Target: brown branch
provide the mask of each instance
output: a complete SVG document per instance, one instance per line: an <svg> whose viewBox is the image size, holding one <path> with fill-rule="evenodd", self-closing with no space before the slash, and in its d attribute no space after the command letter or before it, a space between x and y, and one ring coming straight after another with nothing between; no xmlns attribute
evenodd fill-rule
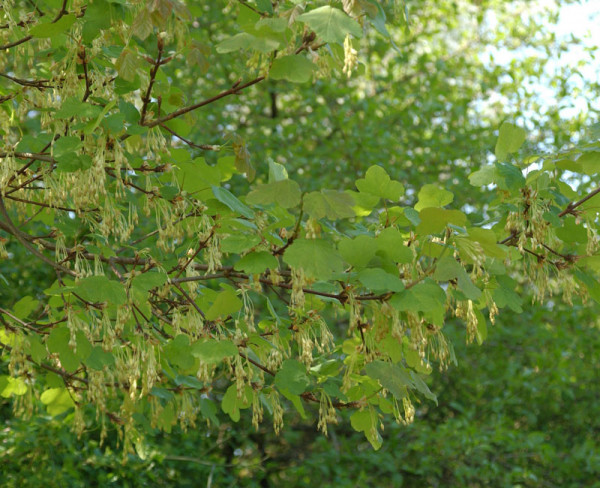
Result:
<svg viewBox="0 0 600 488"><path fill-rule="evenodd" d="M46 370L54 373L62 377L66 384L67 380L72 381L78 381L87 385L89 383L87 379L75 376L67 371L42 363L36 363L30 355L26 355L27 360L36 365ZM7 350L11 353L12 349L11 346L0 342L0 347Z"/></svg>
<svg viewBox="0 0 600 488"><path fill-rule="evenodd" d="M271 376L275 377L275 373L267 368L256 361L248 357L248 356L241 352L238 352L239 356L245 359L258 368Z"/></svg>
<svg viewBox="0 0 600 488"><path fill-rule="evenodd" d="M241 91L264 80L266 76L261 76L241 85L237 84L237 83L229 89L222 92L208 99L206 99L198 103L179 109L164 116L143 124L144 125L150 128L160 125L168 121L216 101L231 95L237 94Z"/></svg>
<svg viewBox="0 0 600 488"><path fill-rule="evenodd" d="M5 44L7 45L0 46L0 51L2 51L16 46L24 43L34 38L30 34L20 39L11 43ZM58 12L57 16L53 19L51 23L55 23L59 20L66 14L69 12L66 10L67 0L63 0L60 11Z"/></svg>
<svg viewBox="0 0 600 488"><path fill-rule="evenodd" d="M90 209L76 209L48 204L40 202L33 201L12 196L8 194L4 196L11 200L32 205L48 208L77 213L81 212L85 212L98 211L98 208Z"/></svg>
<svg viewBox="0 0 600 488"><path fill-rule="evenodd" d="M573 214L575 209L577 208L595 196L600 193L600 186L587 195L579 200L575 202L570 202L565 208L565 209L558 214L558 217L561 218L569 214ZM521 232L514 232L509 236L502 240L497 242L497 244L506 244L515 239ZM552 252L566 259L565 257L561 255L550 249L547 249ZM568 259L572 262L573 255Z"/></svg>
<svg viewBox="0 0 600 488"><path fill-rule="evenodd" d="M206 318L204 313L190 296L183 289L179 284L175 283L172 284L183 294L189 304L191 304L202 317L203 319L207 319Z"/></svg>
<svg viewBox="0 0 600 488"><path fill-rule="evenodd" d="M573 212L573 210L580 206L587 201L599 193L600 193L600 186L590 193L583 198L573 203L574 202L569 203L565 209L557 216L562 217Z"/></svg>
<svg viewBox="0 0 600 488"><path fill-rule="evenodd" d="M161 64L161 60L164 46L164 40L159 36L157 40L158 52L157 58L153 62L153 66L150 72L150 77L148 86L146 91L142 99L143 104L142 106L140 118L140 125L145 125L147 110L151 97L152 90L155 80L156 75Z"/></svg>
<svg viewBox="0 0 600 488"><path fill-rule="evenodd" d="M273 255L282 255L287 248L292 244L299 234L300 227L304 212L303 210L304 198L304 193L302 193L300 203L300 209L298 217L292 234L285 244L274 251Z"/></svg>
<svg viewBox="0 0 600 488"><path fill-rule="evenodd" d="M187 144L191 147L204 150L219 151L222 147L219 145L197 144L185 138L174 131L165 125L161 123L160 127L166 130L175 137Z"/></svg>
<svg viewBox="0 0 600 488"><path fill-rule="evenodd" d="M63 266L53 261L47 257L30 244L23 234L13 223L5 207L3 198L0 195L0 212L6 220L6 222L0 221L0 226L15 237L25 248L38 258L55 269L76 277L77 275L74 271Z"/></svg>
<svg viewBox="0 0 600 488"><path fill-rule="evenodd" d="M18 78L8 75L4 73L0 73L0 76L10 80L17 84L24 86L30 87L34 87L39 89L43 89L48 88L53 86L50 85L46 85L50 80L27 80Z"/></svg>
<svg viewBox="0 0 600 488"><path fill-rule="evenodd" d="M91 94L91 85L88 72L88 65L85 48L82 44L79 51L78 56L83 66L85 82L85 92L81 101L85 102Z"/></svg>
<svg viewBox="0 0 600 488"><path fill-rule="evenodd" d="M56 163L56 161L50 155L37 153L23 152L17 152L13 153L5 152L0 152L0 158L5 158L12 155L13 156L20 159L27 159L38 160L47 162Z"/></svg>
<svg viewBox="0 0 600 488"><path fill-rule="evenodd" d="M45 332L39 330L31 325L31 324L24 321L20 319L14 315L9 311L5 309L0 307L0 313L2 313L6 315L14 321L21 325L23 327L27 329L36 333L43 334L47 334L49 333Z"/></svg>

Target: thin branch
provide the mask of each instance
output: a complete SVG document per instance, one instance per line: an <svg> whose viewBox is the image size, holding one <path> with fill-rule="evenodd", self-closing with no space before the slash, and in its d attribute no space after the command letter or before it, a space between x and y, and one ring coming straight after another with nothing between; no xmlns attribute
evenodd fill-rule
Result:
<svg viewBox="0 0 600 488"><path fill-rule="evenodd" d="M206 318L204 313L190 296L183 289L179 284L175 283L172 284L182 293L182 295L185 297L189 304L191 304L202 317L204 319Z"/></svg>
<svg viewBox="0 0 600 488"><path fill-rule="evenodd" d="M40 89L44 89L52 86L46 84L49 83L49 80L27 80L18 78L8 75L4 73L0 73L0 76L10 80L17 84L24 86L30 87L34 87Z"/></svg>
<svg viewBox="0 0 600 488"><path fill-rule="evenodd" d="M82 63L84 72L85 84L85 92L82 99L83 103L87 100L91 93L91 83L89 77L88 70L88 66L85 47L82 45L78 54L78 56Z"/></svg>
<svg viewBox="0 0 600 488"><path fill-rule="evenodd" d="M599 193L600 193L600 186L586 196L578 201L573 203L569 203L565 209L557 216L562 217L568 214L572 213L572 211Z"/></svg>
<svg viewBox="0 0 600 488"><path fill-rule="evenodd" d="M144 125L150 128L160 125L168 121L216 101L231 95L239 94L239 92L264 80L266 76L261 76L241 85L237 84L239 83L234 84L231 88L222 92L215 96L192 105L184 107L162 117L160 117L150 122L145 123Z"/></svg>
<svg viewBox="0 0 600 488"><path fill-rule="evenodd" d="M301 196L300 205L300 209L298 217L292 234L285 244L279 248L274 251L273 255L282 255L287 248L291 245L298 236L302 219L304 214L303 203L304 205L304 192Z"/></svg>
<svg viewBox="0 0 600 488"><path fill-rule="evenodd" d="M45 154L25 152L17 152L13 153L5 152L0 152L0 158L5 158L11 156L21 159L27 159L38 160L47 162L56 163L56 160L49 155Z"/></svg>
<svg viewBox="0 0 600 488"><path fill-rule="evenodd" d="M222 147L219 145L197 144L185 138L174 131L165 125L161 123L160 127L166 130L175 137L187 144L191 147L203 150L219 151Z"/></svg>
<svg viewBox="0 0 600 488"><path fill-rule="evenodd" d="M7 45L0 46L0 51L2 51L19 45L31 40L34 36L28 35L20 39L11 43L5 44ZM66 14L69 12L66 10L67 0L63 0L60 11L58 12L57 16L53 19L51 23L55 23L59 20Z"/></svg>
<svg viewBox="0 0 600 488"><path fill-rule="evenodd" d="M155 80L156 75L161 64L161 60L164 46L164 40L159 36L157 41L158 49L158 53L157 57L155 61L153 61L153 66L150 72L150 77L148 86L146 91L142 99L143 104L142 106L140 118L140 125L145 125L147 110L149 103L151 99L151 94L152 90Z"/></svg>
<svg viewBox="0 0 600 488"><path fill-rule="evenodd" d="M3 198L0 195L0 212L7 221L4 223L0 221L2 228L11 234L27 249L34 255L44 262L48 264L54 268L75 277L78 275L74 271L63 266L55 262L47 257L30 244L27 239L23 237L23 233L14 225L5 207Z"/></svg>

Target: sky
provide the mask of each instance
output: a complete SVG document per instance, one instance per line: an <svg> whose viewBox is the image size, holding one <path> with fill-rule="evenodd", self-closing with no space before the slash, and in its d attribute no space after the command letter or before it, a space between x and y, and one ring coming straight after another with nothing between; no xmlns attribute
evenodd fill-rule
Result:
<svg viewBox="0 0 600 488"><path fill-rule="evenodd" d="M600 81L600 56L596 59L592 59L589 53L585 51L585 47L593 47L600 48L600 0L587 0L576 4L566 5L561 8L559 22L556 28L557 35L561 37L568 37L573 34L583 37L586 46L579 47L575 46L566 54L562 58L562 62L573 65L582 60L586 63L580 69L582 76L586 79ZM565 117L586 107L582 96L573 96L574 108L566 110ZM600 111L600 101L590 104Z"/></svg>

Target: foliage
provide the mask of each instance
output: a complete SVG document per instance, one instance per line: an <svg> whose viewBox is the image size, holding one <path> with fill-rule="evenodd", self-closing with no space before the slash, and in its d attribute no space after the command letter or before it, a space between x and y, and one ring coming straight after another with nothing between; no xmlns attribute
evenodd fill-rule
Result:
<svg viewBox="0 0 600 488"><path fill-rule="evenodd" d="M308 422L295 418L279 437L263 426L257 433L242 420L241 425L223 424L216 435L207 437L203 429L186 432L176 429L169 435L153 435L146 438L145 459L130 455L126 467L119 466L120 455L112 438L100 449L96 431L79 442L68 435L62 422L12 420L0 437L0 456L9 474L3 483L7 486L33 486L43 481L57 480L56 485L88 486L91 479L99 485L108 484L143 486L196 486L212 477L212 486L311 486L317 478L325 486L355 486L357 482L399 487L440 486L595 486L600 469L596 436L600 412L594 388L598 364L597 351L599 344L597 318L593 310L578 305L574 310L564 307L519 314L508 312L500 316L489 341L479 348L467 347L463 342L460 324L450 324L449 336L456 340L456 351L461 360L457 366L437 375L435 383L440 405L431 409L424 405L416 412L417 420L409 426L386 425L385 441L380 451L373 452L367 442L346 423L331 427L330 440L318 436Z"/></svg>
<svg viewBox="0 0 600 488"><path fill-rule="evenodd" d="M293 409L302 417L313 415L312 404L318 405L318 428L325 433L341 418L379 449L383 417L410 424L422 402L437 402L427 379L435 367L443 369L456 360L445 322L453 316L465 322L468 341L484 342L500 308L523 312L518 280L529 280L538 300L558 291L567 301L600 300L597 272L597 211L590 199L598 193L596 170L600 149L597 137L552 154L520 155L527 133L514 119L500 124L494 159L474 170L453 150L440 165L429 165L433 173L457 177L449 186L415 177L432 154L433 143L413 144L436 127L437 122L415 121L416 131L406 133L405 152L415 156L396 174L378 157L385 110L365 125L366 139L350 133L344 152L369 140L356 161L365 171L345 171L344 185L327 185L311 165L322 165L319 151L332 147L311 124L286 122L281 144L269 148L255 170L249 151L249 139L258 148L272 137L276 122L248 124L253 102L217 105L267 85L274 119L279 109L273 85L285 83L291 108L300 103L290 84L315 80L317 117L332 134L345 130L346 114L321 115L335 99L332 82L360 73L358 49L373 49L373 59L383 61L390 51L427 66L455 60L419 58L419 45L396 45L386 23L398 7L384 2L240 2L226 6L211 2L46 1L33 8L23 1L6 8L2 50L9 50L2 66L0 131L7 144L0 156L0 205L3 261L26 256L41 268L26 271L38 281L28 294L18 292L21 262L10 264L2 275L13 300L2 304L0 339L7 370L0 378L1 395L12 398L16 413L28 417L42 407L50 416L62 416L79 434L98 422L102 443L109 421L119 427L125 453L142 444L144 434L160 430L170 434L177 422L183 430L204 422L214 426L248 416L257 429L266 413L278 434L284 425L284 412ZM437 100L431 117L449 107L451 127L469 124L458 132L463 143L478 139L478 161L491 144L456 98L460 90ZM288 136L300 148L314 187L292 179L276 153ZM422 106L416 94L413 108L392 103L407 98L398 90L388 105L407 129ZM380 71L365 74L370 86L392 84L399 73L384 61ZM346 98L362 92L347 83ZM469 174L472 190L459 192ZM427 80L438 87L445 79L433 76ZM573 187L567 183L574 173L581 176ZM472 80L464 92L474 94L476 82ZM482 186L487 189L483 197L471 198Z"/></svg>

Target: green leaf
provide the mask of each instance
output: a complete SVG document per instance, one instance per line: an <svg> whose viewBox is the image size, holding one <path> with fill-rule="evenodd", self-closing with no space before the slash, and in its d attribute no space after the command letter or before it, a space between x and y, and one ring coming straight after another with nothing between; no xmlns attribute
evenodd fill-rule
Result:
<svg viewBox="0 0 600 488"><path fill-rule="evenodd" d="M433 278L438 281L447 281L456 279L459 287L464 293L467 298L473 300L477 300L481 295L481 290L474 285L464 268L452 257L448 256L443 256L437 263Z"/></svg>
<svg viewBox="0 0 600 488"><path fill-rule="evenodd" d="M524 186L527 180L523 176L522 171L514 165L507 163L495 163L496 173L496 183L498 184L498 188L504 190L516 190Z"/></svg>
<svg viewBox="0 0 600 488"><path fill-rule="evenodd" d="M386 272L382 269L374 269L368 268L359 272L358 279L368 288L373 291L386 291L399 292L405 289L402 281L399 277Z"/></svg>
<svg viewBox="0 0 600 488"><path fill-rule="evenodd" d="M555 230L556 236L565 242L572 243L586 243L588 239L587 231L585 227L582 223L578 223L576 218L572 216L567 216L563 218L563 226Z"/></svg>
<svg viewBox="0 0 600 488"><path fill-rule="evenodd" d="M233 211L245 217L250 219L254 217L254 212L233 195L233 194L223 187L219 187L212 185L212 191L214 195L220 202L224 204L228 207Z"/></svg>
<svg viewBox="0 0 600 488"><path fill-rule="evenodd" d="M188 335L182 334L178 334L175 338L169 341L163 348L164 356L171 364L184 370L187 370L194 366L195 360L192 354L192 348L190 345L190 339Z"/></svg>
<svg viewBox="0 0 600 488"><path fill-rule="evenodd" d="M182 161L175 164L177 168L176 176L181 189L192 194L210 189L212 185L218 185L223 179L220 170L215 166L208 165L203 158L197 158L192 161Z"/></svg>
<svg viewBox="0 0 600 488"><path fill-rule="evenodd" d="M240 417L240 409L242 409L250 407L252 403L252 397L253 395L251 386L246 385L242 394L238 399L237 387L235 383L230 385L222 399L221 406L222 410L229 415L231 419L235 422L239 421Z"/></svg>
<svg viewBox="0 0 600 488"><path fill-rule="evenodd" d="M347 238L342 239L338 244L338 249L340 254L347 263L357 268L364 268L374 256L377 250L377 243L374 238L366 235L359 235L353 239Z"/></svg>
<svg viewBox="0 0 600 488"><path fill-rule="evenodd" d="M446 300L446 294L443 289L431 281L418 284L412 287L394 295L389 302L396 309L402 311L425 312L430 312L444 308Z"/></svg>
<svg viewBox="0 0 600 488"><path fill-rule="evenodd" d="M27 385L23 379L19 377L13 377L6 375L2 375L0 378L0 396L3 398L9 398L14 395L16 396L20 396L24 395L27 391Z"/></svg>
<svg viewBox="0 0 600 488"><path fill-rule="evenodd" d="M505 160L509 154L518 151L525 140L526 136L526 131L523 129L509 122L504 122L500 128L495 150L496 158L500 161Z"/></svg>
<svg viewBox="0 0 600 488"><path fill-rule="evenodd" d="M292 393L284 388L280 388L279 391L282 395L290 401L300 415L302 419L306 420L308 418L305 411L303 404L302 398L298 395Z"/></svg>
<svg viewBox="0 0 600 488"><path fill-rule="evenodd" d="M348 194L343 192L324 189L319 192L312 192L307 194L304 199L304 208L308 215L316 219L326 218L332 220L355 217L355 212L353 208L354 202L353 198Z"/></svg>
<svg viewBox="0 0 600 488"><path fill-rule="evenodd" d="M232 289L227 289L224 291L219 293L212 305L206 313L206 318L209 320L214 320L220 317L224 317L236 313L242 308L243 302L237 297L236 292Z"/></svg>
<svg viewBox="0 0 600 488"><path fill-rule="evenodd" d="M12 311L15 316L21 319L27 318L38 306L40 302L36 300L30 296L25 296L18 301L13 307Z"/></svg>
<svg viewBox="0 0 600 488"><path fill-rule="evenodd" d="M584 174L592 176L598 174L600 171L600 151L591 151L583 153L577 160L577 163L581 166L581 170Z"/></svg>
<svg viewBox="0 0 600 488"><path fill-rule="evenodd" d="M373 165L366 171L365 178L356 180L356 186L361 193L366 193L377 197L394 201L398 201L404 193L404 186L399 182L391 179L385 170L381 166Z"/></svg>
<svg viewBox="0 0 600 488"><path fill-rule="evenodd" d="M268 183L272 183L288 179L288 173L284 166L269 159L269 166Z"/></svg>
<svg viewBox="0 0 600 488"><path fill-rule="evenodd" d="M53 329L48 337L46 344L50 352L58 353L60 358L61 364L64 369L69 372L74 372L79 366L80 361L69 345L70 337L70 331L66 326Z"/></svg>
<svg viewBox="0 0 600 488"><path fill-rule="evenodd" d="M233 52L244 49L251 49L267 54L279 48L281 44L278 40L271 38L260 37L244 32L242 32L228 38L217 44L216 51L221 54Z"/></svg>
<svg viewBox="0 0 600 488"><path fill-rule="evenodd" d="M436 395L431 392L429 388L420 376L414 371L410 371L409 373L412 380L412 385L413 383L415 389L425 396L427 398L433 401L437 404L437 399Z"/></svg>
<svg viewBox="0 0 600 488"><path fill-rule="evenodd" d="M141 40L145 40L153 31L153 25L149 8L141 8L135 18L131 26L132 33L141 39Z"/></svg>
<svg viewBox="0 0 600 488"><path fill-rule="evenodd" d="M297 20L305 23L322 39L326 42L335 42L339 44L343 43L347 34L350 34L359 39L362 35L362 29L358 23L339 9L328 6L323 6L298 16Z"/></svg>
<svg viewBox="0 0 600 488"><path fill-rule="evenodd" d="M253 247L260 243L260 238L255 234L243 234L239 233L239 234L232 235L227 237L221 241L221 248L222 252L239 254Z"/></svg>
<svg viewBox="0 0 600 488"><path fill-rule="evenodd" d="M114 305L124 305L127 301L127 296L124 287L120 282L111 280L104 276L93 276L82 279L77 285L75 292L83 299L91 303L104 302Z"/></svg>
<svg viewBox="0 0 600 488"><path fill-rule="evenodd" d="M203 341L193 344L192 349L192 355L207 364L219 364L224 358L238 355L238 348L231 340L222 340L208 339Z"/></svg>
<svg viewBox="0 0 600 488"><path fill-rule="evenodd" d="M305 392L310 385L310 380L306 372L306 367L298 361L293 359L287 359L282 364L280 370L276 373L274 383L280 389L284 389L295 395L299 395Z"/></svg>
<svg viewBox="0 0 600 488"><path fill-rule="evenodd" d="M517 313L522 313L522 299L520 295L513 290L516 286L516 281L505 275L497 275L495 279L499 286L493 292L492 296L496 304L499 308L503 308L507 306Z"/></svg>
<svg viewBox="0 0 600 488"><path fill-rule="evenodd" d="M479 170L474 172L468 177L471 185L476 186L486 186L493 183L496 178L496 169L494 165L485 165Z"/></svg>
<svg viewBox="0 0 600 488"><path fill-rule="evenodd" d="M53 38L69 30L69 28L76 22L76 16L72 14L68 14L63 16L55 22L40 23L29 30L29 35L38 38Z"/></svg>
<svg viewBox="0 0 600 488"><path fill-rule="evenodd" d="M375 450L378 450L382 445L382 439L377 429L378 419L374 410L370 409L366 410L360 410L353 413L350 418L351 426L358 432L363 432Z"/></svg>
<svg viewBox="0 0 600 488"><path fill-rule="evenodd" d="M506 256L506 250L497 244L498 239L494 231L490 229L476 228L470 228L468 231L469 235L468 236L469 240L479 243L486 255L490 257L503 258Z"/></svg>
<svg viewBox="0 0 600 488"><path fill-rule="evenodd" d="M299 239L293 242L284 253L283 260L289 265L297 269L302 268L308 277L323 280L329 279L334 272L340 272L343 268L343 261L341 257L328 242L320 239Z"/></svg>
<svg viewBox="0 0 600 488"><path fill-rule="evenodd" d="M413 260L413 252L404 243L404 238L398 229L390 227L383 230L377 237L376 242L378 247L378 251L384 254L394 261L403 264L410 264Z"/></svg>
<svg viewBox="0 0 600 488"><path fill-rule="evenodd" d="M163 285L167 282L168 276L163 272L159 272L149 271L134 277L131 283L131 287L136 289L142 292L147 292L153 289Z"/></svg>
<svg viewBox="0 0 600 488"><path fill-rule="evenodd" d="M76 116L84 118L95 118L99 116L102 110L101 107L84 102L81 102L77 97L68 97L63 103L60 109L54 114L58 118L70 118Z"/></svg>
<svg viewBox="0 0 600 488"><path fill-rule="evenodd" d="M115 63L115 67L117 70L119 77L127 81L132 82L135 78L137 74L137 71L141 64L139 56L130 49L129 48L125 48Z"/></svg>
<svg viewBox="0 0 600 488"><path fill-rule="evenodd" d="M452 193L446 190L439 188L433 184L425 184L418 193L418 203L414 206L415 210L419 211L426 208L433 207L442 207L452 202L454 197Z"/></svg>
<svg viewBox="0 0 600 488"><path fill-rule="evenodd" d="M476 338L478 345L482 345L487 338L487 321L483 315L480 311L476 309L475 313L477 320Z"/></svg>
<svg viewBox="0 0 600 488"><path fill-rule="evenodd" d="M286 80L297 83L304 83L311 80L313 71L318 67L302 55L288 55L275 59L273 62L269 74L269 78L276 80Z"/></svg>
<svg viewBox="0 0 600 488"><path fill-rule="evenodd" d="M301 196L301 191L299 186L295 181L287 179L284 179L270 183L258 185L257 188L250 192L246 198L247 203L254 205L267 205L276 203L283 208L289 208L297 206L300 202Z"/></svg>
<svg viewBox="0 0 600 488"><path fill-rule="evenodd" d="M75 406L70 394L65 388L52 388L46 390L41 394L40 399L43 404L46 405L48 413L53 416L59 415Z"/></svg>
<svg viewBox="0 0 600 488"><path fill-rule="evenodd" d="M379 360L366 364L365 371L369 377L376 380L393 395L398 401L407 396L407 389L413 387L413 382L407 370L399 364L395 364Z"/></svg>
<svg viewBox="0 0 600 488"><path fill-rule="evenodd" d="M464 226L467 221L466 215L462 212L457 210L449 210L438 208L429 207L419 211L419 217L421 221L417 227L416 232L420 234L435 234L443 232L448 224L453 224L457 226Z"/></svg>
<svg viewBox="0 0 600 488"><path fill-rule="evenodd" d="M90 168L93 164L92 158L86 154L78 155L74 153L70 153L64 155L58 159L57 164L58 162L57 171L60 172L75 172L81 170L86 170Z"/></svg>
<svg viewBox="0 0 600 488"><path fill-rule="evenodd" d="M271 1L272 0L256 0L257 8L261 11L272 15L273 13L273 7Z"/></svg>
<svg viewBox="0 0 600 488"><path fill-rule="evenodd" d="M112 353L103 350L102 346L94 346L89 356L83 361L86 366L92 369L97 371L101 371L105 366L111 366L115 364L115 359Z"/></svg>
<svg viewBox="0 0 600 488"><path fill-rule="evenodd" d="M29 352L32 358L36 363L40 363L44 359L46 358L47 354L46 347L42 343L40 337L34 334L28 335L29 348Z"/></svg>
<svg viewBox="0 0 600 488"><path fill-rule="evenodd" d="M279 264L276 258L266 251L262 251L258 252L252 252L243 257L233 266L236 271L243 271L250 274L259 274L264 272L267 268L274 270L278 269Z"/></svg>
<svg viewBox="0 0 600 488"><path fill-rule="evenodd" d="M53 144L52 151L54 158L58 159L65 155L69 153L73 153L79 149L82 145L82 142L80 138L75 136L66 136L60 138Z"/></svg>
<svg viewBox="0 0 600 488"><path fill-rule="evenodd" d="M207 398L200 398L200 411L203 417L209 420L213 423L218 426L220 423L217 416L216 417L217 412L217 408L214 402Z"/></svg>

